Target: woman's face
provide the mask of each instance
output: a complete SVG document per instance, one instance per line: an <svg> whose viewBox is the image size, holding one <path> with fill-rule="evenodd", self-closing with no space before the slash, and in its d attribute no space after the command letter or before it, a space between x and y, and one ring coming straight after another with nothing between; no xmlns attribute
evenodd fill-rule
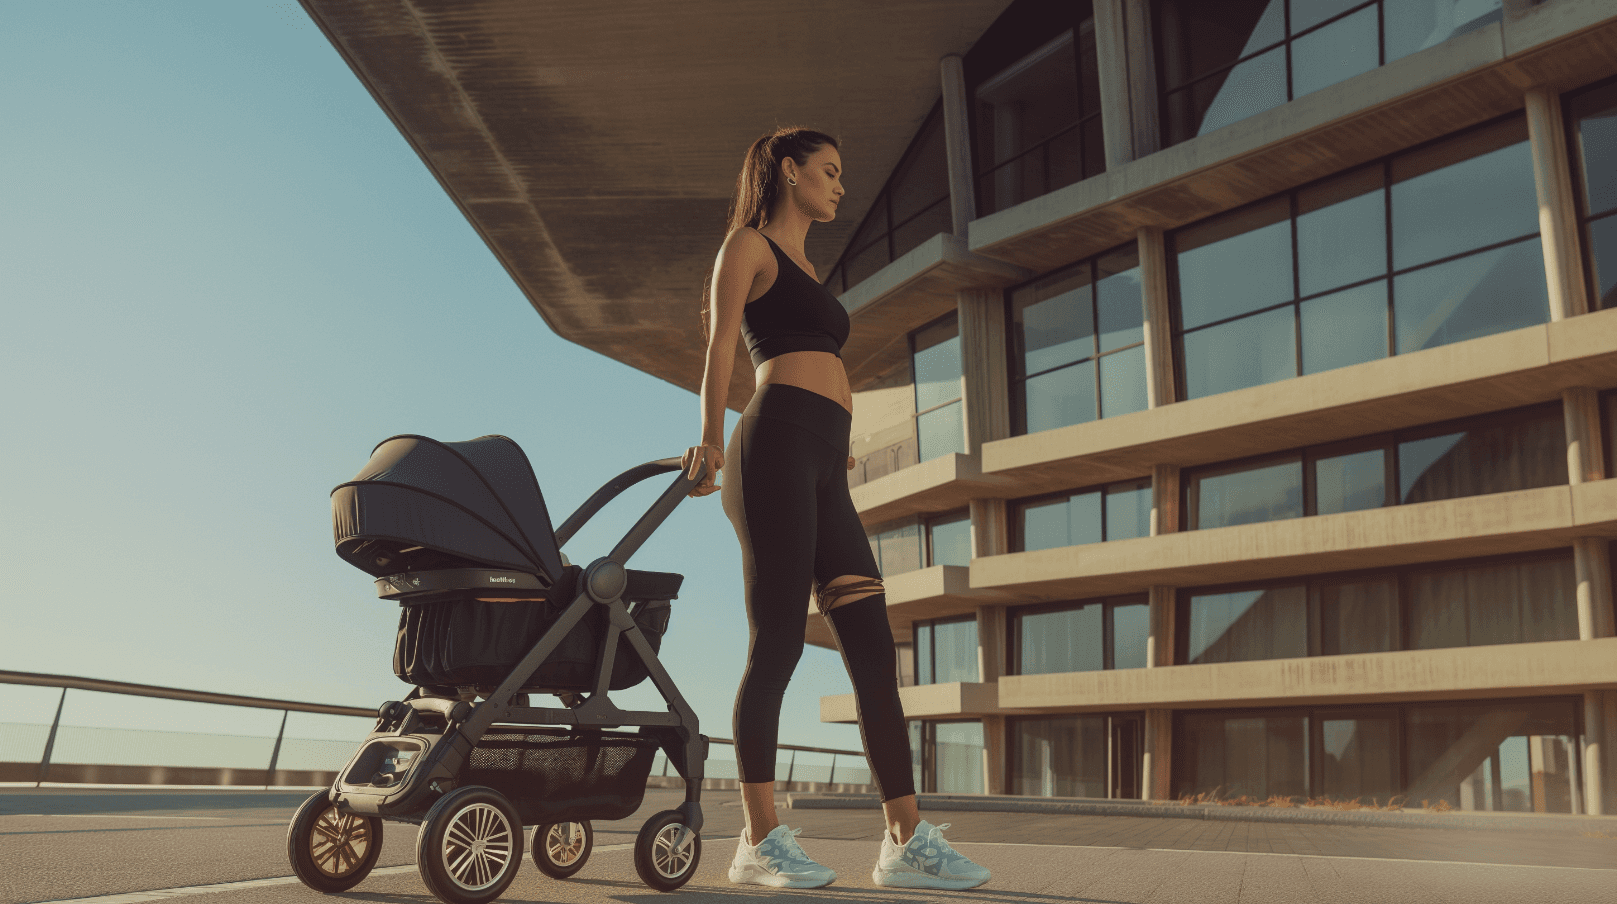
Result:
<svg viewBox="0 0 1617 904"><path fill-rule="evenodd" d="M829 222L835 219L837 208L844 193L840 180L842 172L842 163L837 148L827 145L809 157L804 166L796 167L796 187L786 186L792 194L794 205L806 216L815 221Z"/></svg>

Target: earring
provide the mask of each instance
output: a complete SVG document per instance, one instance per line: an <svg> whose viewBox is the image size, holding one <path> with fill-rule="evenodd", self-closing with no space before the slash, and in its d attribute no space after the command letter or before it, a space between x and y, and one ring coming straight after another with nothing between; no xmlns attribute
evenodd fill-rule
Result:
<svg viewBox="0 0 1617 904"><path fill-rule="evenodd" d="M787 177L787 181L789 185L794 186L798 184L796 180L789 175Z"/></svg>

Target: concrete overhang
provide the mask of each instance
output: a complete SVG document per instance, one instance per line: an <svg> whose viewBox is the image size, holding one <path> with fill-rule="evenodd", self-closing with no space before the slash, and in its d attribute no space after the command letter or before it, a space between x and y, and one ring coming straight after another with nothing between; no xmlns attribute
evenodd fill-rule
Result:
<svg viewBox="0 0 1617 904"><path fill-rule="evenodd" d="M841 140L847 195L838 220L812 228L805 252L823 273L830 267L940 93L939 58L968 50L1010 0L929 0L924 4L873 4L851 0L817 0L793 6L712 2L602 4L589 0L536 3L529 0L302 0L305 7L557 335L684 388L699 390L705 353L699 319L701 287L723 237L728 202L746 149L755 138L777 125L798 124L830 132ZM889 340L886 322L874 310L854 315L851 343L860 348ZM743 408L753 392L752 367L739 343L728 406Z"/></svg>
<svg viewBox="0 0 1617 904"><path fill-rule="evenodd" d="M982 478L1012 478L1020 495L1031 495L1150 475L1154 464L1193 466L1380 433L1386 431L1559 399L1563 390L1576 387L1617 387L1617 355L1608 338L1617 334L1617 309L1535 326L1101 420L985 443L981 455ZM880 479L891 481L905 473L901 471Z"/></svg>
<svg viewBox="0 0 1617 904"><path fill-rule="evenodd" d="M1301 705L1320 702L1335 705L1393 702L1543 696L1617 688L1617 637L1272 660L1002 677L998 683L998 704L1021 711L1050 712L1110 711L1151 708L1188 709ZM822 698L822 721L829 706L837 697Z"/></svg>
<svg viewBox="0 0 1617 904"><path fill-rule="evenodd" d="M1592 482L1382 508L976 558L970 566L970 587L1014 594L1024 599L1062 600L1147 591L1152 586L1199 586L1265 580L1561 548L1582 537L1617 537L1617 478Z"/></svg>
<svg viewBox="0 0 1617 904"><path fill-rule="evenodd" d="M1381 157L1392 149L1413 146L1524 107L1523 93L1532 87L1564 92L1608 76L1617 53L1617 17L1609 0L1558 0L1529 10L1203 135L1113 168L1101 174L980 219L970 225L969 249L1042 273L1134 240L1140 228L1175 228Z"/></svg>

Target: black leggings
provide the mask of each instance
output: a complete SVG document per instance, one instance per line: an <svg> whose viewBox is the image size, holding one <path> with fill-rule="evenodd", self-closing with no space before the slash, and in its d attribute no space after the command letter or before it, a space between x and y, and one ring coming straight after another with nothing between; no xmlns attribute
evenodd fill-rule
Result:
<svg viewBox="0 0 1617 904"><path fill-rule="evenodd" d="M735 703L733 729L741 782L774 781L779 717L784 692L803 651L811 591L840 576L880 577L866 534L850 498L846 466L852 417L839 403L815 392L787 384L764 384L756 392L731 436L722 473L722 502L740 540L750 638L748 662ZM914 794L909 737L898 694L896 651L886 612L886 596L880 592L830 610L829 623L854 686L861 737L882 801Z"/></svg>

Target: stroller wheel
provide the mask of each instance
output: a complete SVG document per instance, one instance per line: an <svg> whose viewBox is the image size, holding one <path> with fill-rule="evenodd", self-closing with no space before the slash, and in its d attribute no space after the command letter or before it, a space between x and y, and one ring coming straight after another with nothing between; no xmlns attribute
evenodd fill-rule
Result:
<svg viewBox="0 0 1617 904"><path fill-rule="evenodd" d="M593 846L593 831L590 821L564 822L538 826L535 830L532 853L535 864L546 875L556 879L564 879L574 875L586 864Z"/></svg>
<svg viewBox="0 0 1617 904"><path fill-rule="evenodd" d="M499 897L513 881L522 859L524 838L521 824L512 805L496 789L472 784L446 793L427 811L419 830L416 852L418 869L429 891L448 904L485 904Z"/></svg>
<svg viewBox="0 0 1617 904"><path fill-rule="evenodd" d="M296 875L307 887L327 893L346 891L361 882L371 871L378 859L382 843L382 820L376 817L345 813L330 804L327 791L322 790L308 798L297 810L289 826L287 839L289 860Z"/></svg>
<svg viewBox="0 0 1617 904"><path fill-rule="evenodd" d="M642 827L635 843L634 857L637 873L647 885L660 891L669 892L681 887L694 875L700 860L701 846L699 834L686 828L682 816L678 811L668 810L653 815Z"/></svg>

